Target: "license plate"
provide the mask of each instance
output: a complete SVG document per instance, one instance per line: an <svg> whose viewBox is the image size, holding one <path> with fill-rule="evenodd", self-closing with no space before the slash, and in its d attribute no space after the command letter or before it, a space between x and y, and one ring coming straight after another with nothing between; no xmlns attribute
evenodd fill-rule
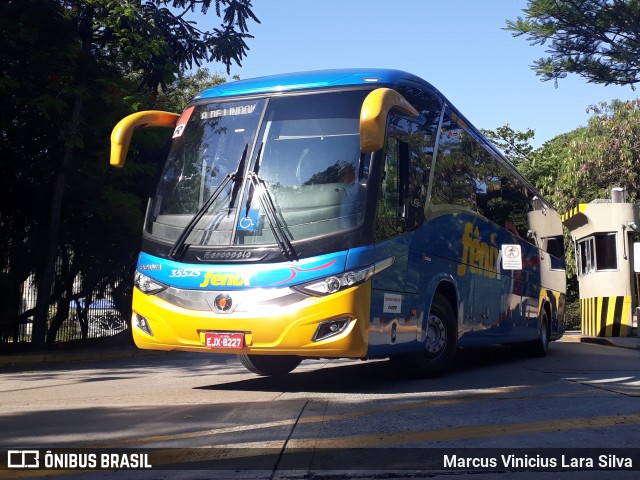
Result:
<svg viewBox="0 0 640 480"><path fill-rule="evenodd" d="M242 349L244 346L244 333L231 333L211 332L207 332L205 335L205 346L212 348L235 349Z"/></svg>

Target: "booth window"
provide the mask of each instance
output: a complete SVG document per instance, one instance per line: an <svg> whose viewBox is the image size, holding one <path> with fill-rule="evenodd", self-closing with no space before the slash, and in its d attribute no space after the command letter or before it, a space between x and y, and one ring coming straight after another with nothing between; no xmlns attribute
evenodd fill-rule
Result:
<svg viewBox="0 0 640 480"><path fill-rule="evenodd" d="M616 233L606 233L594 235L580 240L576 243L576 254L578 273L581 275L598 271L613 271L618 270Z"/></svg>

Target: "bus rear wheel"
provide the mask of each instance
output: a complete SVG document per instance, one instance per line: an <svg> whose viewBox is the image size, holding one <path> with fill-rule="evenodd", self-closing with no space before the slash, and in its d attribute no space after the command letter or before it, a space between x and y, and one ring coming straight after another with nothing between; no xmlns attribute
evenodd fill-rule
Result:
<svg viewBox="0 0 640 480"><path fill-rule="evenodd" d="M238 358L244 367L250 371L259 375L266 376L275 376L288 374L296 368L301 362L302 358L294 356L286 356L282 355L270 356L238 354Z"/></svg>
<svg viewBox="0 0 640 480"><path fill-rule="evenodd" d="M430 378L439 376L452 366L457 350L457 323L455 314L450 304L443 296L436 294L431 305L427 327L427 337L423 345L423 349L416 353L394 357L390 360L404 372L414 376Z"/></svg>
<svg viewBox="0 0 640 480"><path fill-rule="evenodd" d="M538 357L543 357L547 355L549 348L549 316L546 309L543 309L540 316L540 321L538 334L538 338L534 341L527 344L527 351L531 356Z"/></svg>

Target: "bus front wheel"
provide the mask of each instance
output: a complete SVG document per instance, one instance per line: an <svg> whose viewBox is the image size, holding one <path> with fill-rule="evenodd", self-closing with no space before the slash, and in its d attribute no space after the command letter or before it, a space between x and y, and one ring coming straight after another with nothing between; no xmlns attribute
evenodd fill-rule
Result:
<svg viewBox="0 0 640 480"><path fill-rule="evenodd" d="M436 377L445 372L453 363L457 349L457 323L455 314L450 304L443 296L436 294L431 305L427 327L427 337L420 352L397 356L391 358L392 362L398 366L404 372L422 377Z"/></svg>
<svg viewBox="0 0 640 480"><path fill-rule="evenodd" d="M250 371L259 375L266 376L274 376L287 374L294 370L301 362L301 357L280 355L272 356L237 354L238 358L244 367Z"/></svg>

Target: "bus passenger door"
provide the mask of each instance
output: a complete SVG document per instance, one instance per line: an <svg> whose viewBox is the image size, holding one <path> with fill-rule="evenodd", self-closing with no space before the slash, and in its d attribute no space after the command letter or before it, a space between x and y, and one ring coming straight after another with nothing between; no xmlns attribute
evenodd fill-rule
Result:
<svg viewBox="0 0 640 480"><path fill-rule="evenodd" d="M374 288L396 292L404 292L407 264L408 242L404 235L404 226L402 198L402 181L403 173L400 160L401 143L396 138L388 138L384 158L380 173L379 189L377 198L374 237L375 247L375 261L378 262L390 257L394 258L394 264L384 272L375 277Z"/></svg>
<svg viewBox="0 0 640 480"><path fill-rule="evenodd" d="M426 194L434 140L426 134L431 131L425 124L429 119L435 126L439 110L427 115L413 107L420 102L410 102L401 94L388 88L380 88L372 91L364 101L361 115L360 132L361 152L373 152L370 185L376 189L372 193L375 204L373 235L375 262L381 262L393 259L391 266L373 276L369 344L369 355L374 356L384 356L416 350L423 314L418 291L421 256L411 249L416 224L424 223L423 205ZM424 195L423 200L409 196L410 182L421 184ZM416 173L423 162L426 166L420 175ZM421 162L422 154L419 149L425 150L425 160ZM415 215L418 210L422 216Z"/></svg>
<svg viewBox="0 0 640 480"><path fill-rule="evenodd" d="M375 247L375 261L379 262L392 257L394 260L391 266L373 278L370 341L370 346L386 349L393 345L394 351L404 348L411 342L415 342L417 337L419 296L417 292L417 282L409 272L416 270L408 268L412 258L412 253L410 249L411 233L407 231L406 217L407 213L406 196L408 169L408 144L390 135L387 139L383 162L380 164L374 235Z"/></svg>

